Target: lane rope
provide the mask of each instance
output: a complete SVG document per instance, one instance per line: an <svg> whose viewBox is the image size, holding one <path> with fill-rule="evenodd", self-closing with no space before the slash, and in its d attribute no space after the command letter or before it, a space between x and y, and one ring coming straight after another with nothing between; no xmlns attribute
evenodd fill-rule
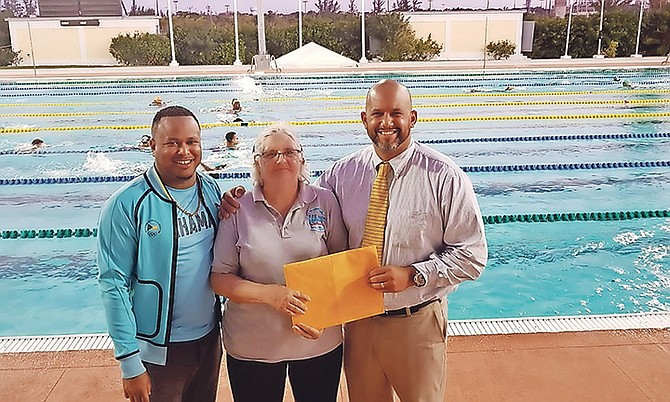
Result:
<svg viewBox="0 0 670 402"><path fill-rule="evenodd" d="M589 101L528 101L524 102L518 101L492 102L466 103L447 103L419 105L415 104L412 108L448 108L471 107L497 107L520 106L536 106L559 105L649 105L670 103L670 99L635 99L631 100L623 99L621 100L607 100L599 101L595 100ZM311 110L360 110L361 106L345 106L341 107L330 107L310 109Z"/></svg>
<svg viewBox="0 0 670 402"><path fill-rule="evenodd" d="M576 221L612 221L627 220L649 218L666 218L670 217L670 210L664 210L615 211L599 212L558 213L524 214L494 215L483 216L484 224L496 224L520 222L527 223L557 222Z"/></svg>
<svg viewBox="0 0 670 402"><path fill-rule="evenodd" d="M516 101L494 102L464 103L448 103L413 105L415 109L442 108L483 107L535 106L568 105L603 105L608 106L631 105L656 105L670 103L670 99L620 99L622 100L562 101ZM0 114L0 117L59 117L82 116L111 115L144 115L155 114L155 111L96 111L92 112L65 112L43 113L6 113ZM305 110L358 110L362 108L361 106L343 106L339 107L309 108Z"/></svg>
<svg viewBox="0 0 670 402"><path fill-rule="evenodd" d="M113 102L87 102L65 103L0 103L0 107L50 107L73 106L99 105L110 105L127 104L132 102Z"/></svg>
<svg viewBox="0 0 670 402"><path fill-rule="evenodd" d="M670 112L654 112L650 113L619 113L572 115L544 115L488 116L448 117L418 118L418 122L455 122L478 121L503 121L526 120L568 120L591 119L636 119L649 118L670 117ZM10 134L46 131L81 131L104 130L148 130L151 125L124 125L120 126L104 125L94 126L50 127L8 127L0 129L0 134ZM270 121L264 122L221 122L200 124L203 129L219 127L252 127L267 126L275 123ZM286 123L295 126L353 124L360 124L360 120L343 120L305 121L294 121Z"/></svg>
<svg viewBox="0 0 670 402"><path fill-rule="evenodd" d="M617 94L665 94L670 93L670 89L624 89L620 90L582 91L556 91L534 92L481 92L467 93L445 94L422 94L412 95L413 99L422 98L430 99L435 98L483 97L489 96L494 97L511 97L515 96L522 97L547 96L563 96L586 95ZM337 96L307 97L261 98L260 100L267 102L280 102L302 100L329 101L354 100L365 100L365 95L359 96Z"/></svg>
<svg viewBox="0 0 670 402"><path fill-rule="evenodd" d="M667 78L664 67L656 68L648 68L624 71L617 71L617 74L600 70L585 70L557 71L552 69L542 70L517 70L512 73L508 71L469 71L448 72L426 71L419 74L415 73L395 74L373 72L357 75L358 81L374 83L384 78L394 78L413 83L433 83L439 80L464 82L500 80L523 81L531 80L538 77L542 79L550 79L556 83L564 83L570 80L588 80L601 79L607 83L616 84L622 80ZM105 85L115 87L130 87L134 86L152 87L148 84L184 86L183 84L210 86L228 84L242 77L249 77L249 74L237 74L229 77L211 76L158 78L144 77L140 78L94 79L30 82L19 81L5 82L0 85L6 88L17 87L22 88L67 87L75 85L91 86ZM254 76L254 80L258 82L272 82L279 81L286 84L291 84L317 81L321 83L325 80L336 83L341 82L349 83L351 79L351 73L329 73L325 74L270 76Z"/></svg>
<svg viewBox="0 0 670 402"><path fill-rule="evenodd" d="M670 218L670 210L646 210L624 211L543 213L496 215L483 215L483 221L485 225L511 223L542 223L557 222L618 221L639 219ZM61 228L57 229L40 229L6 230L0 231L0 238L12 240L20 239L82 238L97 237L98 228Z"/></svg>
<svg viewBox="0 0 670 402"><path fill-rule="evenodd" d="M471 97L511 97L558 96L617 94L665 94L670 93L670 89L622 89L618 90L556 91L532 92L481 92L446 94L419 94L411 96L415 98L448 98ZM107 95L154 95L158 94L163 95L178 93L206 93L235 92L235 89L221 88L206 89L202 88L189 88L189 92L182 92L160 88L156 88L149 91L105 91L101 90L90 92L51 92L29 93L3 93L1 97L30 97L59 96L84 96ZM267 97L257 99L264 102L310 101L326 101L359 100L366 99L362 94L357 96L332 96L310 97ZM131 102L61 103L46 102L38 104L4 103L0 106L5 107L28 106L32 105L39 106L72 106L92 104L119 104ZM447 87L459 88L468 87L463 85L448 86L437 84L439 85L411 87L415 88L435 88L439 89ZM369 87L337 87L341 90L367 90ZM604 83L596 83L594 84L579 84L582 85L604 85ZM223 100L218 100L215 102L230 102ZM528 84L523 86L540 86ZM658 84L657 81L650 84Z"/></svg>
<svg viewBox="0 0 670 402"><path fill-rule="evenodd" d="M488 173L522 171L579 170L596 170L605 169L638 168L670 167L670 161L625 161L621 162L603 162L569 163L537 164L497 165L462 166L463 171L471 173ZM85 183L122 182L128 182L137 176L133 175L122 175L120 176L91 176L46 178L42 177L34 178L20 178L0 179L0 186L23 185L62 184ZM245 180L251 177L250 172L215 172L209 173L214 179L231 180ZM324 171L312 171L312 177L319 177Z"/></svg>
<svg viewBox="0 0 670 402"><path fill-rule="evenodd" d="M484 137L462 138L434 139L420 139L415 141L425 144L481 143L498 142L532 142L582 140L639 139L652 138L670 138L670 132L662 132L660 133L624 133L602 134L547 135L507 137ZM136 152L144 152L130 146L111 149L58 150L41 149L31 152L12 150L0 150L0 156L5 155L43 155L103 153ZM355 146L366 146L370 144L369 142L352 142L344 143L304 144L303 148L309 148ZM204 148L205 151L214 151L217 149Z"/></svg>
<svg viewBox="0 0 670 402"><path fill-rule="evenodd" d="M0 117L58 117L81 116L111 115L138 115L155 114L155 111L111 111L107 112L103 111L97 112L70 112L48 113L10 113L0 114Z"/></svg>
<svg viewBox="0 0 670 402"><path fill-rule="evenodd" d="M124 86L129 90L118 90L118 86L109 86L99 85L94 88L90 85L84 86L66 86L52 87L40 92L25 92L37 88L13 88L6 86L0 86L1 97L46 97L113 95L147 95L183 93L235 93L240 90L227 84L212 83L203 85L172 85L168 88L156 86L139 85L131 86ZM406 83L410 89L443 89L448 88L457 89L468 88L472 89L474 94L481 93L494 96L502 92L474 92L480 87L483 80L472 80L471 83L456 82L452 84L444 81L429 84L423 83ZM268 89L285 90L300 90L321 89L329 83L306 83L294 84L283 82L262 82L261 85ZM522 87L575 86L592 86L619 85L619 83L598 81L594 82L559 83L555 82L524 82ZM355 91L367 91L372 83L362 83L358 85L347 83L339 84L334 82L329 88L340 90ZM667 84L666 81L659 80L655 81L635 81L636 85L650 85ZM637 89L641 91L658 91L653 89ZM604 91L579 91L582 92L591 92L608 93ZM626 89L617 91L635 91L635 89ZM509 77L506 81L519 81ZM75 91L73 92L60 92L62 91ZM6 93L12 91L17 93Z"/></svg>

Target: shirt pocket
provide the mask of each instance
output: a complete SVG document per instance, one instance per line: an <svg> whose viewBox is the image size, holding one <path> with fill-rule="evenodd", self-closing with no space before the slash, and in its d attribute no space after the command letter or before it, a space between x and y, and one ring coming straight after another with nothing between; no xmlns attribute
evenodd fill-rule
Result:
<svg viewBox="0 0 670 402"><path fill-rule="evenodd" d="M423 248L428 241L427 236L431 224L435 222L436 216L427 211L415 210L402 210L393 212L393 228L395 228L392 233L391 243L394 248Z"/></svg>
<svg viewBox="0 0 670 402"><path fill-rule="evenodd" d="M158 313L163 309L162 303L163 297L163 291L159 283L154 281L137 280L139 281L135 284L132 305L136 317L137 331L137 335L149 338L153 338L158 335L161 326L160 324L161 318Z"/></svg>

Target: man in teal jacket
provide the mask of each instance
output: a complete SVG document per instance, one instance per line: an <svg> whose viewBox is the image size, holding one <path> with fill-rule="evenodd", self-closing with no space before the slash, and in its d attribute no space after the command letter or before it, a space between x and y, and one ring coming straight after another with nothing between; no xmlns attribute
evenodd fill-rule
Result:
<svg viewBox="0 0 670 402"><path fill-rule="evenodd" d="M132 401L215 401L221 357L219 302L208 283L221 192L215 180L195 171L201 161L200 124L191 111L179 106L171 106L156 112L151 129L151 148L155 161L154 166L114 193L102 208L99 227L98 248L99 282L110 336L114 342L115 356L121 365L124 395Z"/></svg>

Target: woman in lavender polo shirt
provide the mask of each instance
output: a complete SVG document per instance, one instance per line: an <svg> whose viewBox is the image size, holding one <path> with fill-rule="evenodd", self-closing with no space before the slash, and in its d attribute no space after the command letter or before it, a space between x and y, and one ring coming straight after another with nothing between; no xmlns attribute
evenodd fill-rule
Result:
<svg viewBox="0 0 670 402"><path fill-rule="evenodd" d="M317 329L301 324L292 327L291 316L301 314L309 307L309 296L286 287L283 272L283 264L316 257L347 249L347 235L336 198L331 191L310 184L302 148L293 132L289 128L276 126L267 129L258 136L254 146L253 189L238 200L241 206L237 214L221 222L214 247L214 259L210 278L213 290L227 298L223 320L224 343L227 354L227 364L232 393L236 402L257 401L282 401L287 371L296 402L321 401L336 401L342 360L342 331L340 326L323 329Z"/></svg>

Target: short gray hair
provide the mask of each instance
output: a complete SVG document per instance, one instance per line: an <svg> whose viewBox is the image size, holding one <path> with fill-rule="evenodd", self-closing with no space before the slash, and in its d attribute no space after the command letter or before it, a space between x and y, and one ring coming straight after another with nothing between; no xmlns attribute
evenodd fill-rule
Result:
<svg viewBox="0 0 670 402"><path fill-rule="evenodd" d="M303 148L298 138L289 125L280 123L277 123L264 129L257 137L254 142L253 149L253 161L251 173L251 178L254 185L263 185L260 173L260 169L258 161L261 154L266 151L265 144L267 139L276 134L284 134L290 137L297 148L302 151ZM310 184L310 173L303 155L303 161L301 170L299 176L299 180Z"/></svg>

